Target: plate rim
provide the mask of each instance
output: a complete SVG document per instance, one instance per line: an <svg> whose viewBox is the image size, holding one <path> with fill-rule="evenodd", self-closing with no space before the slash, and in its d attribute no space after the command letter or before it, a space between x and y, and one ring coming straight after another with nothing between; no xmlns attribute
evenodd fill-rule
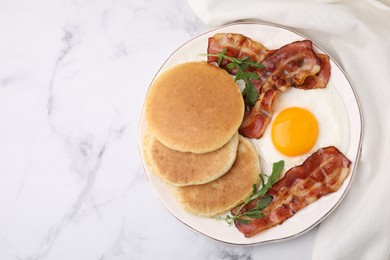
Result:
<svg viewBox="0 0 390 260"><path fill-rule="evenodd" d="M146 177L150 186L160 202L167 211L183 224L196 232L214 241L225 244L236 246L253 246L289 240L300 236L310 231L317 226L329 216L340 204L344 199L350 188L355 178L356 170L360 160L364 131L364 121L361 103L358 97L357 92L352 80L339 63L325 50L312 39L297 31L287 26L269 22L264 22L248 20L241 20L221 25L204 31L191 38L180 45L168 56L155 73L150 82L143 100L145 99L151 85L175 53L190 42L207 34L238 25L256 25L274 27L288 31L312 42L314 46L329 57L338 68L347 81L353 93L353 98L356 102L358 115L360 126L359 132L360 132L356 155L353 161L353 168L349 175L351 175L350 180L337 202L322 216L319 219L303 230L288 236L256 242L240 243L236 243L222 240L211 236L199 230L182 220L173 212L169 209L161 199L155 188L154 188L148 175L145 163L143 159L143 147L141 138L142 134L141 131L145 105L144 101L140 110L138 122L138 150L144 174Z"/></svg>

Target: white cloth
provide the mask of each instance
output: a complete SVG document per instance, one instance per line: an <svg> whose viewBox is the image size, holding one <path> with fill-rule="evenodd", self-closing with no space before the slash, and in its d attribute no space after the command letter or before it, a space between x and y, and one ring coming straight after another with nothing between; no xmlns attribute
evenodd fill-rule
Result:
<svg viewBox="0 0 390 260"><path fill-rule="evenodd" d="M334 57L352 79L362 106L364 121L364 133L361 158L350 191L336 210L321 224L317 235L313 252L313 259L390 259L390 97L390 1L314 1L218 0L187 0L195 13L207 25L214 26L247 19L269 22L285 25L312 39Z"/></svg>

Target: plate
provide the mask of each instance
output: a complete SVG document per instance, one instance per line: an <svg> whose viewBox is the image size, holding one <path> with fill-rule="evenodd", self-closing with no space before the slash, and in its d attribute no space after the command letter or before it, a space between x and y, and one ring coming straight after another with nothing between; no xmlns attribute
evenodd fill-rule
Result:
<svg viewBox="0 0 390 260"><path fill-rule="evenodd" d="M211 218L196 216L185 211L171 193L168 186L164 183L150 171L145 163L142 150L143 137L147 126L143 107L139 123L139 146L145 172L151 186L164 206L180 221L196 231L215 240L236 245L251 245L279 241L289 239L305 233L317 225L329 215L340 203L350 187L361 150L362 130L362 119L360 107L356 94L350 81L339 65L331 57L331 77L329 83L334 87L344 103L349 122L350 139L344 153L352 162L350 174L338 191L328 195L302 209L282 224L262 232L250 238L245 238L233 225ZM294 41L308 39L288 28L272 24L246 23L238 23L224 26L207 32L192 39L180 47L170 56L157 73L156 77L168 68L183 62L206 60L201 54L207 53L208 38L217 33L239 33L249 37L259 42L269 49L276 49ZM315 52L325 52L313 41Z"/></svg>

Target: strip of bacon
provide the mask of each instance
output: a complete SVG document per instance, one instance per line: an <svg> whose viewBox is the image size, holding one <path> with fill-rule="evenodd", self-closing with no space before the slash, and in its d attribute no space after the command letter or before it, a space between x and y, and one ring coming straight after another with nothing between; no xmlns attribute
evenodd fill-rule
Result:
<svg viewBox="0 0 390 260"><path fill-rule="evenodd" d="M218 33L208 39L208 47L207 54L219 54L226 50L225 55L235 58L242 59L248 57L252 60L259 62L263 60L271 51L266 49L263 45L241 34L227 33ZM230 71L226 66L230 61L223 58L220 67L235 75L234 71ZM217 62L218 58L216 57L208 56L208 62Z"/></svg>
<svg viewBox="0 0 390 260"><path fill-rule="evenodd" d="M266 67L263 69L259 69L256 71L260 78L260 82L261 88L267 89L272 87L280 89L298 85L300 85L305 81L306 77L314 75L320 71L320 62L317 57L312 48L312 42L308 40L298 41L286 45L282 47L262 61L262 64Z"/></svg>
<svg viewBox="0 0 390 260"><path fill-rule="evenodd" d="M308 76L303 83L304 84L293 86L300 89L310 90L309 89L325 88L330 78L331 72L331 67L329 59L329 56L324 54L318 54L319 53L316 54L320 61L321 70L315 75L311 76Z"/></svg>
<svg viewBox="0 0 390 260"><path fill-rule="evenodd" d="M243 233L246 237L250 237L262 231L282 223L289 218L293 216L296 212L326 195L337 191L349 174L351 162L334 146L331 146L320 149L305 160L302 165L294 167L287 171L283 178L273 185L264 196L272 196L272 201L263 211L265 217L252 219L249 224L244 224L235 220L235 225L239 231ZM261 198L248 203L240 212L241 214L254 207ZM239 207L232 209L232 214L235 214Z"/></svg>
<svg viewBox="0 0 390 260"><path fill-rule="evenodd" d="M266 126L270 123L272 116L272 105L275 98L280 92L278 89L271 88L266 91L262 92L257 100L251 110L245 112L244 118L242 123L239 129L239 133L244 136L248 137L252 137L259 138L265 132Z"/></svg>
<svg viewBox="0 0 390 260"><path fill-rule="evenodd" d="M266 67L263 69L256 69L255 73L257 73L260 79L252 82L258 91L259 97L254 106L245 114L244 119L239 129L239 133L249 138L261 138L272 117L272 107L273 101L278 94L289 87L302 84L308 76L314 75L320 71L320 62L312 49L312 41L305 40L291 43L284 46L265 58L261 63Z"/></svg>
<svg viewBox="0 0 390 260"><path fill-rule="evenodd" d="M236 58L240 58L248 57L252 60L263 63L265 69L255 69L261 80L252 80L253 85L255 86L259 94L259 98L252 107L247 104L244 119L239 131L243 135L249 138L260 138L271 120L272 114L272 106L274 98L288 87L294 87L304 89L324 88L329 81L331 68L328 55L322 54L315 54L312 48L312 42L308 40L300 41L288 44L277 50L268 50L264 46L241 34L226 33L219 33L209 38L208 47L208 54L219 54L224 51L226 55ZM235 75L235 71L227 68L228 60L222 59L221 67L230 73ZM208 62L217 62L219 58L208 56Z"/></svg>
<svg viewBox="0 0 390 260"><path fill-rule="evenodd" d="M278 50L269 50L259 43L241 34L229 33L218 33L208 39L208 45L207 54L219 54L225 50L228 56L241 59L245 57L249 57L252 60L259 62L263 61L267 56ZM310 81L310 83L305 82L301 85L293 86L298 88L307 89L324 88L329 80L331 68L329 58L326 54L322 54L316 53L317 56L321 62L321 71L315 75L307 77L305 81ZM221 68L229 71L226 65L230 62L224 58L222 61ZM217 62L219 58L208 56L208 62ZM315 79L320 76L319 80Z"/></svg>

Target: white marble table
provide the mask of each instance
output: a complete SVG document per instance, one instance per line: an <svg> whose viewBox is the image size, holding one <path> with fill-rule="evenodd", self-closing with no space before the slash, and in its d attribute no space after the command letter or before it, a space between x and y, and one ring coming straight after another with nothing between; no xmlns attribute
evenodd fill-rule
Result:
<svg viewBox="0 0 390 260"><path fill-rule="evenodd" d="M194 36L208 29L193 14L186 1L177 0L81 1L14 1L2 0L0 4L0 242L0 259L57 259L88 260L135 259L310 259L316 233L315 229L293 240L251 247L230 246L212 240L195 232L180 222L163 207L152 190L144 174L138 150L137 127L141 107L149 84L160 65L177 47Z"/></svg>

